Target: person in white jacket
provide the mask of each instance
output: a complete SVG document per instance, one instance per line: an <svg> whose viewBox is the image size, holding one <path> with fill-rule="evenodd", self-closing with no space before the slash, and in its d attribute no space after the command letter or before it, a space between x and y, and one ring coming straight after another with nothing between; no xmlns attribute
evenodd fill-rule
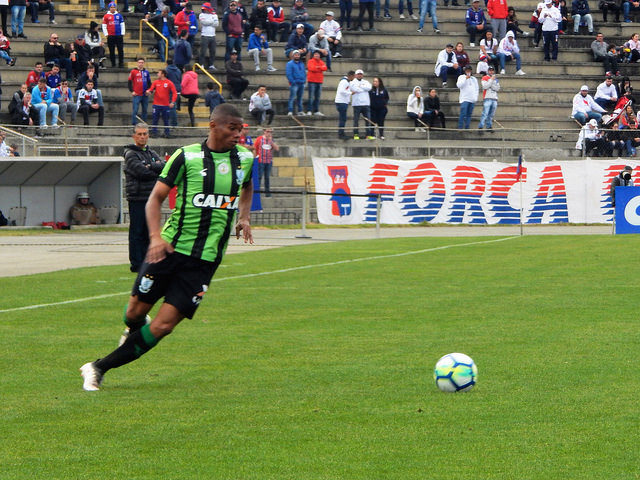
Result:
<svg viewBox="0 0 640 480"><path fill-rule="evenodd" d="M575 148L582 151L584 146L584 152L587 156L591 150L596 149L594 156L607 156L609 152L610 148L608 148L607 142L598 129L598 125L596 120L592 119L583 126L580 132Z"/></svg>
<svg viewBox="0 0 640 480"><path fill-rule="evenodd" d="M544 47L544 61L557 60L558 54L558 36L559 26L562 22L562 15L559 9L554 6L552 0L545 0L545 5L539 14L538 21L542 26L541 28L543 37Z"/></svg>
<svg viewBox="0 0 640 480"><path fill-rule="evenodd" d="M462 70L457 61L454 51L454 47L451 43L447 44L445 49L439 52L435 66L435 75L441 79L443 87L447 87L447 80L449 75L453 75L454 81L460 75L462 74Z"/></svg>
<svg viewBox="0 0 640 480"><path fill-rule="evenodd" d="M350 83L350 90L352 94L351 102L353 107L354 120L353 125L354 140L360 140L358 127L360 114L364 117L367 124L366 133L367 140L375 140L373 126L369 123L370 115L370 99L369 92L372 88L371 83L363 78L364 74L363 70L357 69L355 72L355 77Z"/></svg>
<svg viewBox="0 0 640 480"><path fill-rule="evenodd" d="M606 113L606 110L596 103L588 93L589 89L587 85L583 85L578 93L574 96L573 101L572 113L571 116L584 126L588 120L595 119L598 123L602 117L602 113Z"/></svg>
<svg viewBox="0 0 640 480"><path fill-rule="evenodd" d="M213 71L217 70L214 64L216 51L216 29L219 25L219 18L208 1L202 4L202 10L198 17L201 28L200 50L199 63L202 65L208 65L209 70Z"/></svg>
<svg viewBox="0 0 640 480"><path fill-rule="evenodd" d="M350 88L350 83L355 77L355 71L349 71L346 75L341 78L336 91L335 104L339 115L338 132L338 139L347 140L344 130L345 124L346 126L348 106L351 100L352 94Z"/></svg>
<svg viewBox="0 0 640 480"><path fill-rule="evenodd" d="M422 91L420 86L414 86L412 93L408 96L407 103L407 116L414 120L415 131L425 131L423 126L425 123L423 119L424 111L424 101L422 97Z"/></svg>
<svg viewBox="0 0 640 480"><path fill-rule="evenodd" d="M319 25L319 29L324 30L329 43L333 58L337 58L342 56L341 52L342 44L342 33L340 25L337 21L334 20L334 11L326 11L326 19Z"/></svg>
<svg viewBox="0 0 640 480"><path fill-rule="evenodd" d="M498 99L498 92L500 89L500 85L493 66L489 66L486 75L482 77L481 81L483 90L483 108L478 128L482 130L485 126L488 130L492 129L493 118L497 109Z"/></svg>
<svg viewBox="0 0 640 480"><path fill-rule="evenodd" d="M479 85L477 79L472 76L472 69L469 65L464 68L464 75L459 76L457 80L457 86L460 91L459 97L460 111L458 122L458 129L469 129L473 110L479 95Z"/></svg>
<svg viewBox="0 0 640 480"><path fill-rule="evenodd" d="M521 68L521 61L520 50L514 35L513 31L509 30L506 35L499 43L497 54L500 65L500 74L503 75L506 73L505 68L505 62L515 59L516 63L516 75L525 75L525 72Z"/></svg>

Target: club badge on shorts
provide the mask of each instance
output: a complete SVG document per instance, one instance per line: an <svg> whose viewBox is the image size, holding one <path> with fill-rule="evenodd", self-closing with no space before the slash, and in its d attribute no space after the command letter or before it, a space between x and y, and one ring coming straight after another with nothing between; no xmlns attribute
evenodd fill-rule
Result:
<svg viewBox="0 0 640 480"><path fill-rule="evenodd" d="M138 289L141 293L145 294L149 292L154 282L153 276L149 275L145 275L141 280Z"/></svg>

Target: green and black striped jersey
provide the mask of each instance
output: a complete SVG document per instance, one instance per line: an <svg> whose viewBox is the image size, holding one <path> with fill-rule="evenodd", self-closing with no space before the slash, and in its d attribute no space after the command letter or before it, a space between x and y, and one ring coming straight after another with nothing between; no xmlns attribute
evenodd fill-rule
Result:
<svg viewBox="0 0 640 480"><path fill-rule="evenodd" d="M253 160L252 153L244 147L238 146L227 152L222 153L212 152L205 143L195 144L180 148L170 157L158 180L171 187L177 186L177 194L175 208L162 230L162 237L174 246L176 251L186 255L217 263L221 261L233 227L242 186L250 182Z"/></svg>

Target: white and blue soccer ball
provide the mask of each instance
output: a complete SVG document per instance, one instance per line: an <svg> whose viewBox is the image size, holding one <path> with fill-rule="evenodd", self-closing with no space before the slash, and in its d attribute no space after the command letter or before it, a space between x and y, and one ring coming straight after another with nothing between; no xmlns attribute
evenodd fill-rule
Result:
<svg viewBox="0 0 640 480"><path fill-rule="evenodd" d="M478 370L472 358L462 353L450 353L440 358L436 364L434 372L434 378L437 386L441 391L450 393L470 391L476 383Z"/></svg>

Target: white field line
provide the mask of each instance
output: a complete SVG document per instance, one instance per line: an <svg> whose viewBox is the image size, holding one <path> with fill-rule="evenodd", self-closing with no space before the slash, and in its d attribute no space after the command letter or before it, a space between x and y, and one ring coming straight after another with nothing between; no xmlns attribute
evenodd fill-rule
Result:
<svg viewBox="0 0 640 480"><path fill-rule="evenodd" d="M212 283L217 282L239 279L243 279L275 274L285 273L302 270L315 268L328 267L344 264L382 259L414 255L453 248L479 245L499 242L519 238L519 236L509 236L491 240L478 241L466 243L454 244L418 250L399 253L342 260L333 262L305 265L275 270L212 279ZM7 313L19 311L36 309L82 302L120 296L131 293L127 291L68 300L57 302L41 304L36 304L6 309L0 309L0 313Z"/></svg>

